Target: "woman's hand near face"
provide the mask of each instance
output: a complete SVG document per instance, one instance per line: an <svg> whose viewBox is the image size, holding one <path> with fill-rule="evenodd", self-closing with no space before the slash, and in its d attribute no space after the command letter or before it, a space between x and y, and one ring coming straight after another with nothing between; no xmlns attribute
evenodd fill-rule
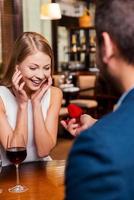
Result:
<svg viewBox="0 0 134 200"><path fill-rule="evenodd" d="M45 93L50 87L52 84L52 79L50 76L47 81L42 84L39 90L37 90L33 95L32 93L31 100L33 105L34 105L40 104L42 98Z"/></svg>
<svg viewBox="0 0 134 200"><path fill-rule="evenodd" d="M13 86L12 88L15 95L19 104L24 104L28 102L28 97L24 89L25 82L23 81L22 80L22 75L21 73L17 68L12 78L12 86Z"/></svg>

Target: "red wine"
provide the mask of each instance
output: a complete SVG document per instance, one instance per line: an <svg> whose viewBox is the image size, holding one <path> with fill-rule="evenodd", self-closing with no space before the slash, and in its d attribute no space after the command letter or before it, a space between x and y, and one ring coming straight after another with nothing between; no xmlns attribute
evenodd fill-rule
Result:
<svg viewBox="0 0 134 200"><path fill-rule="evenodd" d="M25 160L27 154L26 149L27 148L21 147L11 147L13 148L8 148L6 151L6 155L10 162L12 162L14 164L19 164L24 160Z"/></svg>

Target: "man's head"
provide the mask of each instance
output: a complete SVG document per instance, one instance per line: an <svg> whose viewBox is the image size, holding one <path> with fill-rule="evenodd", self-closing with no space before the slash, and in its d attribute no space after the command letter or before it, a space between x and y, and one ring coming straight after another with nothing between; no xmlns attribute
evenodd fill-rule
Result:
<svg viewBox="0 0 134 200"><path fill-rule="evenodd" d="M101 46L103 42L102 34L103 32L107 32L110 36L117 46L120 56L130 64L134 64L134 1L132 0L98 0L97 4L95 21L97 38L98 42L98 45Z"/></svg>
<svg viewBox="0 0 134 200"><path fill-rule="evenodd" d="M115 62L121 60L122 62L127 64L128 65L133 65L134 67L134 1L132 0L97 0L95 20L96 33L98 50L99 61L102 61L98 63L102 68L103 72L103 74L112 76L112 80L116 80L116 86L118 80L119 70L117 69L120 63L121 62ZM116 72L115 74L115 70L116 68ZM112 68L108 68L111 67L112 65Z"/></svg>

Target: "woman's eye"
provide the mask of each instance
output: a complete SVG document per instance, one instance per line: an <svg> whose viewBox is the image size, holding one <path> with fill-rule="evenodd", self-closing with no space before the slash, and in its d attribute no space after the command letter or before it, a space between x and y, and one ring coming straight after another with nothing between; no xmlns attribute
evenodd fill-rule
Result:
<svg viewBox="0 0 134 200"><path fill-rule="evenodd" d="M49 70L51 68L49 67L45 67L44 70Z"/></svg>
<svg viewBox="0 0 134 200"><path fill-rule="evenodd" d="M36 70L36 67L29 67L29 69L34 70Z"/></svg>

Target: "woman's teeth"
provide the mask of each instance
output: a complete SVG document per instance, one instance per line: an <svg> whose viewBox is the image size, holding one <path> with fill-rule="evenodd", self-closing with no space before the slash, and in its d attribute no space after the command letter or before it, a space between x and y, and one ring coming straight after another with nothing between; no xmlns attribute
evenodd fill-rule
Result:
<svg viewBox="0 0 134 200"><path fill-rule="evenodd" d="M31 78L32 83L37 86L44 84L48 82L48 79L42 81L40 80L32 80Z"/></svg>
<svg viewBox="0 0 134 200"><path fill-rule="evenodd" d="M32 80L33 83L38 85L41 84L41 81L37 80Z"/></svg>

